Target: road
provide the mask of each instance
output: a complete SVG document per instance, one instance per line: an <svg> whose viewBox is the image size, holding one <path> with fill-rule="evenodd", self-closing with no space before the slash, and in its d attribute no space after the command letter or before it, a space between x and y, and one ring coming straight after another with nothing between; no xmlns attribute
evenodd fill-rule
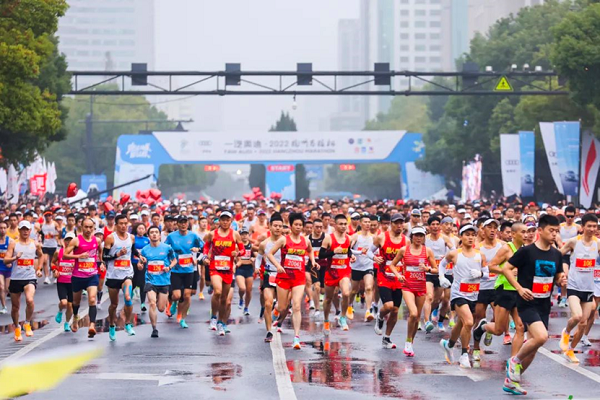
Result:
<svg viewBox="0 0 600 400"><path fill-rule="evenodd" d="M404 320L398 324L392 338L398 345L398 350L385 350L380 347L381 337L374 335L372 325L357 320L365 311L357 307L357 315L348 332L333 331L327 344L323 341L322 322L304 310L301 337L303 349L299 351L290 348L293 336L289 320L284 326L284 332L270 345L263 342L265 332L264 325L257 323L259 306L257 288L251 308L251 316L245 318L235 304L232 311L231 334L221 338L208 329L210 301L194 299L188 321L190 329L181 330L176 322L159 314L159 339L150 338L151 329L147 314L139 314L139 300L134 303L137 336L129 337L122 330L123 320L119 321L116 343L109 341L107 331L107 301L98 313L100 334L92 341L105 350L103 354L49 392L32 394L25 398L46 400L72 398L100 399L126 397L144 398L211 399L245 398L250 399L291 399L342 398L346 400L384 397L419 399L498 399L507 397L501 389L504 373L504 363L510 352L509 346L503 346L499 337L487 348L479 368L466 370L445 363L439 344L439 339L449 333L418 333L414 347L417 356L409 360L401 353L407 326ZM573 367L564 362L558 350L558 335L567 320L568 309L554 308L550 328L552 337L524 376L523 385L529 392L528 399L567 399L570 394L574 399L599 398L600 388L600 339L600 328L594 327L591 334L593 345L578 354L582 365ZM36 297L35 336L14 344L9 315L0 315L0 360L14 360L41 354L48 350L89 343L84 329L75 334L62 332L54 320L57 298L54 285L39 285Z"/></svg>

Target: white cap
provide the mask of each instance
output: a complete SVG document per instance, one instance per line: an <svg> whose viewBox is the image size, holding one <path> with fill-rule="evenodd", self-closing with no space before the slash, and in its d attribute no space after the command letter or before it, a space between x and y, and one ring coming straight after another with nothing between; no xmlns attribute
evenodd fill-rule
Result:
<svg viewBox="0 0 600 400"><path fill-rule="evenodd" d="M220 214L219 218L227 217L232 218L233 218L232 213L229 211L224 211Z"/></svg>
<svg viewBox="0 0 600 400"><path fill-rule="evenodd" d="M29 230L31 230L31 226L30 222L26 220L21 220L23 221L19 222L18 227L19 230L25 228Z"/></svg>
<svg viewBox="0 0 600 400"><path fill-rule="evenodd" d="M142 212L141 210L141 215L144 216L144 215L149 216L150 214L148 210L143 210Z"/></svg>
<svg viewBox="0 0 600 400"><path fill-rule="evenodd" d="M101 228L97 228L95 231L94 235L95 235L99 234L104 235L104 230Z"/></svg>
<svg viewBox="0 0 600 400"><path fill-rule="evenodd" d="M500 224L498 220L491 218L486 220L482 223L482 227L484 227L492 223L496 223L498 227Z"/></svg>
<svg viewBox="0 0 600 400"><path fill-rule="evenodd" d="M75 233L73 232L69 232L65 235L64 240L70 239L74 239L75 237Z"/></svg>
<svg viewBox="0 0 600 400"><path fill-rule="evenodd" d="M461 208L456 211L459 213L466 213L466 209L462 208Z"/></svg>
<svg viewBox="0 0 600 400"><path fill-rule="evenodd" d="M352 207L349 207L348 212L350 213L354 213L355 211L356 210Z"/></svg>
<svg viewBox="0 0 600 400"><path fill-rule="evenodd" d="M60 221L64 220L64 217L59 215L59 216L56 217L55 220Z"/></svg>
<svg viewBox="0 0 600 400"><path fill-rule="evenodd" d="M459 234L460 235L461 235L465 232L469 230L471 230L475 232L477 232L477 228L473 225L471 224L467 224L460 229Z"/></svg>
<svg viewBox="0 0 600 400"><path fill-rule="evenodd" d="M422 226L416 226L411 229L411 235L420 234L426 235L426 231L424 227Z"/></svg>
<svg viewBox="0 0 600 400"><path fill-rule="evenodd" d="M129 218L132 220L138 220L139 218L140 217L136 214L131 214Z"/></svg>

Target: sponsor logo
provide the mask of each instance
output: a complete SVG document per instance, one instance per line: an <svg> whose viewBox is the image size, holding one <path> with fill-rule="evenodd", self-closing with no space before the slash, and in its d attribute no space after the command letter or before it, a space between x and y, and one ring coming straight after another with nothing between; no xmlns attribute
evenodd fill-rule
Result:
<svg viewBox="0 0 600 400"><path fill-rule="evenodd" d="M127 146L126 155L133 159L134 158L150 158L151 154L151 148L149 143L141 144L131 143Z"/></svg>

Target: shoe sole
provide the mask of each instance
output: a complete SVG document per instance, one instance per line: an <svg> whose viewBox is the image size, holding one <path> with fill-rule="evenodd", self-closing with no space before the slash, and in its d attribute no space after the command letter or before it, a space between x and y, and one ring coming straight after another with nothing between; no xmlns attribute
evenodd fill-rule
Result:
<svg viewBox="0 0 600 400"><path fill-rule="evenodd" d="M503 387L503 391L514 395L525 395L528 393L526 392L519 392L512 389L511 388Z"/></svg>

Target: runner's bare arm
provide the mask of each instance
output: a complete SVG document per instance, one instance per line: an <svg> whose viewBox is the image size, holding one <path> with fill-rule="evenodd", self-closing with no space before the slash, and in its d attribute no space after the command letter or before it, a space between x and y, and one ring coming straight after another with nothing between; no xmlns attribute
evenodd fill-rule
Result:
<svg viewBox="0 0 600 400"><path fill-rule="evenodd" d="M276 267L279 273L285 273L285 270L281 265L275 258L275 256L276 252L280 250L285 244L285 237L282 237L276 241L274 245L268 253L266 254L268 259L272 265Z"/></svg>
<svg viewBox="0 0 600 400"><path fill-rule="evenodd" d="M5 255L4 262L6 266L8 266L12 267L12 263L18 258L19 258L19 254L14 254L15 243L17 242L13 241L10 241Z"/></svg>
<svg viewBox="0 0 600 400"><path fill-rule="evenodd" d="M435 256L432 250L428 248L427 249L427 257L430 264L430 268L429 272L433 274L437 274L438 272L438 268L437 263L435 259Z"/></svg>
<svg viewBox="0 0 600 400"><path fill-rule="evenodd" d="M489 272L497 274L501 274L501 268L498 266L507 260L510 249L508 245L503 245L493 258L488 264Z"/></svg>
<svg viewBox="0 0 600 400"><path fill-rule="evenodd" d="M36 243L36 255L37 265L35 269L36 269L36 276L40 277L42 276L43 260L43 255L42 248L40 243Z"/></svg>

